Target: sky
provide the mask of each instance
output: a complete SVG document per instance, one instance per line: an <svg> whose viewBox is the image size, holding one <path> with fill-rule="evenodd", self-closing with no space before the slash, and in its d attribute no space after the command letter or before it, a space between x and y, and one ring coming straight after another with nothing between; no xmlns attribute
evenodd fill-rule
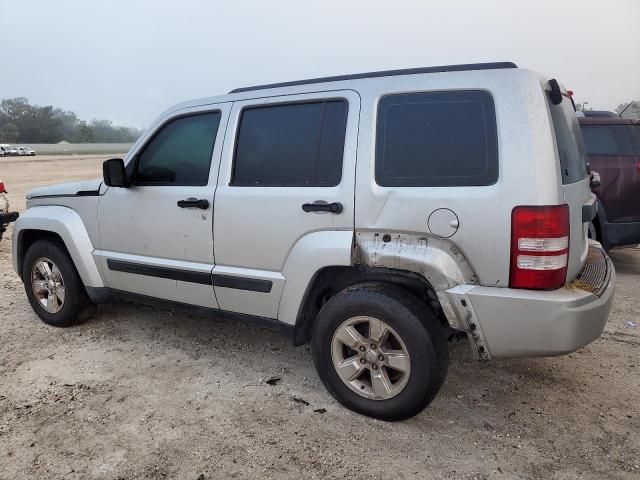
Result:
<svg viewBox="0 0 640 480"><path fill-rule="evenodd" d="M443 1L277 0L235 0L226 2L211 0L0 0L0 60L0 99L24 96L37 105L51 105L76 112L82 119L106 118L124 126L145 127L171 105L190 99L223 94L235 87L323 76L400 68L507 60L555 78L574 91L577 103L587 101L590 108L609 110L624 102L640 98L640 0L447 0Z"/></svg>

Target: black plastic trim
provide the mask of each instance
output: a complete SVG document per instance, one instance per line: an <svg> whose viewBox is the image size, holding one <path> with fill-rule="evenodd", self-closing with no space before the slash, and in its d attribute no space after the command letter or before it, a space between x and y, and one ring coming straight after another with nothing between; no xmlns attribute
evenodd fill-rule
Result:
<svg viewBox="0 0 640 480"><path fill-rule="evenodd" d="M196 272L164 267L159 267L112 259L107 259L107 265L110 270L141 275L200 284L207 285L212 285L212 280L210 272Z"/></svg>
<svg viewBox="0 0 640 480"><path fill-rule="evenodd" d="M92 303L96 303L97 304L106 302L112 300L112 295L110 289L106 287L85 287L85 290L90 299Z"/></svg>
<svg viewBox="0 0 640 480"><path fill-rule="evenodd" d="M369 72L363 73L324 77L277 83L237 88L228 92L231 94L259 90L302 85L341 81L370 78L419 74L463 71L481 70L504 69L518 68L516 64L512 62L495 62L491 63L482 63L451 65L416 68Z"/></svg>
<svg viewBox="0 0 640 480"><path fill-rule="evenodd" d="M33 199L54 198L69 198L73 197L96 196L100 196L100 190L99 189L95 190L89 190L79 191L74 194L64 194L42 195L37 195L28 197L29 200Z"/></svg>
<svg viewBox="0 0 640 480"><path fill-rule="evenodd" d="M113 259L107 259L107 265L110 270L121 272L167 279L234 289L252 291L263 293L269 293L272 288L272 281L266 280L232 276L220 274L213 274L206 272L197 272L165 267L160 267Z"/></svg>
<svg viewBox="0 0 640 480"><path fill-rule="evenodd" d="M582 222L585 223L591 222L596 216L598 211L598 203L599 202L595 201L591 204L584 204L582 207Z"/></svg>
<svg viewBox="0 0 640 480"><path fill-rule="evenodd" d="M232 276L217 274L213 274L213 286L228 288L266 293L270 293L272 286L272 281L266 280Z"/></svg>
<svg viewBox="0 0 640 480"><path fill-rule="evenodd" d="M75 194L78 196L98 196L100 195L100 191L99 189L97 190L91 190L79 191Z"/></svg>

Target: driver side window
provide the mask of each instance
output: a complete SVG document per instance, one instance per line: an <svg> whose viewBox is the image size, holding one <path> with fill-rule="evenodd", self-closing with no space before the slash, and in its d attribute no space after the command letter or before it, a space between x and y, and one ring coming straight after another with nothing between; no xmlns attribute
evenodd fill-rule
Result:
<svg viewBox="0 0 640 480"><path fill-rule="evenodd" d="M197 186L207 186L211 161L216 136L221 116L220 112L207 112L177 118L164 125L144 147L137 157L134 181L136 185Z"/></svg>

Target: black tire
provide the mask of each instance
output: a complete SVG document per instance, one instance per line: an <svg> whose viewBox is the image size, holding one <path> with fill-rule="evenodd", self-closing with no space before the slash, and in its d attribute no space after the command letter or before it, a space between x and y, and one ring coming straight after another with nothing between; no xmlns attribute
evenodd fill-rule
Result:
<svg viewBox="0 0 640 480"><path fill-rule="evenodd" d="M60 242L48 239L43 239L35 242L31 245L24 256L22 272L23 282L28 299L35 313L47 324L57 327L66 327L77 323L79 315L88 303L88 298L82 282L72 261L65 249ZM51 260L59 269L64 282L65 293L62 307L57 313L50 313L40 304L32 287L31 280L32 271L36 262L43 257Z"/></svg>
<svg viewBox="0 0 640 480"><path fill-rule="evenodd" d="M444 330L433 313L426 304L410 293L396 286L381 284L361 284L350 287L335 295L325 304L317 316L312 339L312 355L317 372L328 391L344 406L361 414L387 421L396 421L412 417L428 406L435 397L445 380L448 367L448 347ZM399 393L391 398L379 400L364 397L354 391L339 377L332 360L332 339L337 328L346 320L358 316L370 316L381 320L395 330L405 344L409 355L411 368L406 385Z"/></svg>

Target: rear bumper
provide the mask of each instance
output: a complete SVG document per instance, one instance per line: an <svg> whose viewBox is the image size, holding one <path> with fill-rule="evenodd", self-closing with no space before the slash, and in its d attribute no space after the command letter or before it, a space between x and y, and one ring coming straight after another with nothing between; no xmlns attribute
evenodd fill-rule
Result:
<svg viewBox="0 0 640 480"><path fill-rule="evenodd" d="M488 358L562 355L576 350L598 339L605 326L614 295L615 271L610 259L596 244L591 246L586 264L577 280L560 289L553 291L537 291L465 285L461 285L447 291L451 304L456 306L458 324L464 321L481 357Z"/></svg>
<svg viewBox="0 0 640 480"><path fill-rule="evenodd" d="M609 249L618 246L635 245L640 244L640 222L610 223L606 222L602 222L601 227L601 232L603 244Z"/></svg>

